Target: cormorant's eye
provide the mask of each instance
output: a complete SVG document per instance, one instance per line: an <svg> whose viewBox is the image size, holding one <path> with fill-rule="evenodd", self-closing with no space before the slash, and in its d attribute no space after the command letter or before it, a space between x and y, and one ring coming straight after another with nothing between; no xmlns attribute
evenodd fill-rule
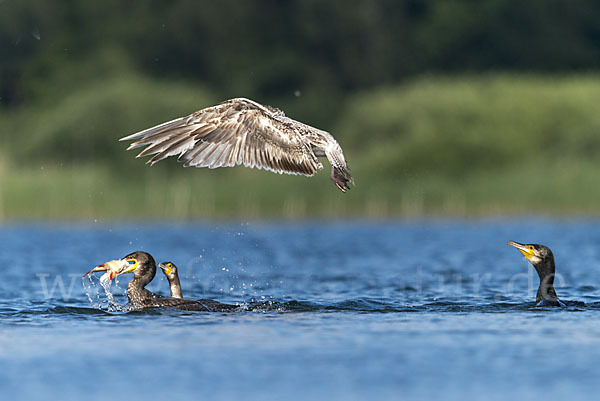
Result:
<svg viewBox="0 0 600 401"><path fill-rule="evenodd" d="M534 249L534 247L533 246L529 246L529 249L533 251Z"/></svg>
<svg viewBox="0 0 600 401"><path fill-rule="evenodd" d="M129 261L128 259L128 263L131 265L135 264L135 260L130 259Z"/></svg>

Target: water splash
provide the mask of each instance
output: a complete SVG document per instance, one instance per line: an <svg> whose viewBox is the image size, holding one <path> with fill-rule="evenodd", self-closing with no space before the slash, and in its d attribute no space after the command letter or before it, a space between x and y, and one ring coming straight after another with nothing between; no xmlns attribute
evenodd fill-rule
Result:
<svg viewBox="0 0 600 401"><path fill-rule="evenodd" d="M95 284L92 276L93 275L89 274L81 278L84 291L92 307L99 309L102 309L102 303L98 289Z"/></svg>
<svg viewBox="0 0 600 401"><path fill-rule="evenodd" d="M99 281L104 290L106 296L108 301L108 307L110 311L122 311L122 307L115 299L111 291L110 291L112 284L109 273L106 273L101 276ZM115 288L120 289L117 284L115 279Z"/></svg>
<svg viewBox="0 0 600 401"><path fill-rule="evenodd" d="M121 305L115 298L111 290L112 282L109 277L109 274L105 273L99 278L98 282L104 291L104 296L102 296L98 285L97 284L94 276L90 274L82 278L83 286L85 292L92 307L113 312L126 312L130 310L129 305ZM122 293L123 289L118 284L118 280L115 278L115 293Z"/></svg>

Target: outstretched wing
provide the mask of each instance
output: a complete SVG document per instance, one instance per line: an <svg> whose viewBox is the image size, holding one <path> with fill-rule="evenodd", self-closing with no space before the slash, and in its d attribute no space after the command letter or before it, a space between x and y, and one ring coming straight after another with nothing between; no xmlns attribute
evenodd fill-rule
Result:
<svg viewBox="0 0 600 401"><path fill-rule="evenodd" d="M183 162L185 167L189 166L215 168L222 167L230 167L242 164L247 167L264 169L279 173L300 174L310 176L323 167L315 155L310 144L294 126L295 121L285 117L281 111L261 105L248 99L237 98L229 100L218 105L200 110L186 117L179 118L156 126L121 139L122 141L135 140L127 150L147 146L137 157L154 155L148 162L153 164L169 156L178 155L178 161Z"/></svg>

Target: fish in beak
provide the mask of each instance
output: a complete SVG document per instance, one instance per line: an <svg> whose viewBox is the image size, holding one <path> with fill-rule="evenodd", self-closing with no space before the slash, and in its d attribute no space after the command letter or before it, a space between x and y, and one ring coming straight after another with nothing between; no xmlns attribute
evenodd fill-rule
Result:
<svg viewBox="0 0 600 401"><path fill-rule="evenodd" d="M100 278L110 280L114 279L117 275L121 274L126 273L128 268L130 268L130 264L124 259L117 260L112 260L99 265L86 273L82 276L84 277L91 273L96 272L103 271L107 272Z"/></svg>

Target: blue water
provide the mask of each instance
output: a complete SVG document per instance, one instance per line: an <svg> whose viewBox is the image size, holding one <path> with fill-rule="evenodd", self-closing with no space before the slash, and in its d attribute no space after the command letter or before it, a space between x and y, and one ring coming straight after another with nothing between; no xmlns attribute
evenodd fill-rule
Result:
<svg viewBox="0 0 600 401"><path fill-rule="evenodd" d="M102 400L110 397L157 400L235 399L288 400L440 399L449 400L502 400L506 399L595 400L600 389L596 367L600 358L600 222L546 220L496 221L427 221L380 223L207 223L189 224L99 223L63 225L19 224L0 226L0 263L3 267L0 283L0 395L9 400ZM91 305L80 276L98 263L121 257L134 250L147 250L159 261L170 260L178 265L186 298L210 298L243 305L233 313L182 312L174 310L112 311L103 292L98 292L99 303ZM537 308L533 305L539 278L518 251L506 245L507 240L542 243L552 247L557 260L557 292L562 299L584 301L588 307ZM129 276L123 275L111 289L119 303L126 304L125 290ZM167 282L159 275L148 288L167 295Z"/></svg>

